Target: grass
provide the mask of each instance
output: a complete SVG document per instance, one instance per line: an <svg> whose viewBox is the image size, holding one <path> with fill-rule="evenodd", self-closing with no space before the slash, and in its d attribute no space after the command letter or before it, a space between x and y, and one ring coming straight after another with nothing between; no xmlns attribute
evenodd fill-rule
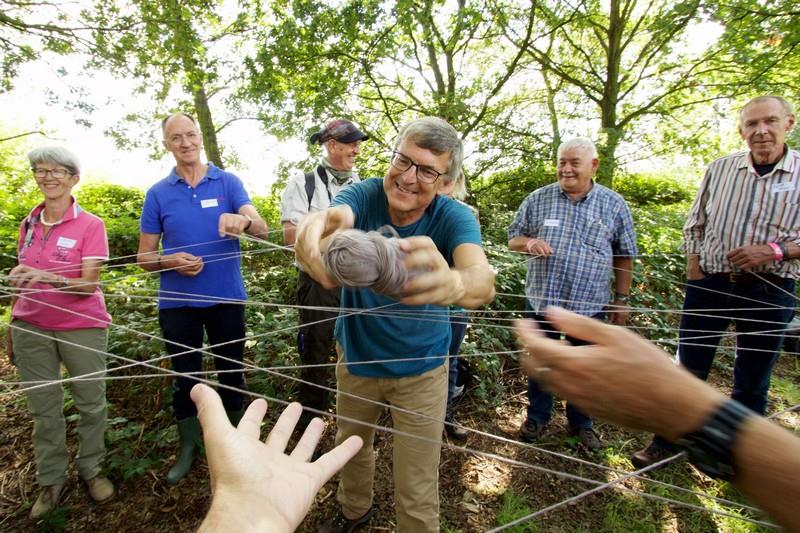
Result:
<svg viewBox="0 0 800 533"><path fill-rule="evenodd" d="M503 496L502 504L496 516L496 525L498 526L506 524L533 513L532 509L527 505L527 500L524 496L516 494L514 491L509 489ZM507 529L508 533L538 533L539 529L535 522L528 521Z"/></svg>

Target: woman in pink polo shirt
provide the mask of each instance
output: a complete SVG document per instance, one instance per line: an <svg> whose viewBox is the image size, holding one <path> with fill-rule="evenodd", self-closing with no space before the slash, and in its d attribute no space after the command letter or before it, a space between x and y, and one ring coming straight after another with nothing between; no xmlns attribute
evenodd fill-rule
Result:
<svg viewBox="0 0 800 533"><path fill-rule="evenodd" d="M18 289L13 304L9 349L22 381L51 381L55 383L29 389L26 394L30 411L34 421L33 440L37 469L37 480L42 490L31 510L31 518L37 518L57 506L66 480L69 457L65 442L65 426L60 368L63 363L71 376L89 375L93 378L103 377L106 368L107 330L110 320L99 284L100 269L109 256L104 221L80 208L71 194L72 187L79 181L79 160L70 151L59 147L46 147L33 150L28 155L36 182L44 198L21 223L18 247L18 265L10 271L11 284ZM104 434L107 413L104 379L71 382L72 395L80 416L78 427L80 446L75 462L93 500L101 502L113 497L114 487L108 479L100 475L101 463L105 455Z"/></svg>

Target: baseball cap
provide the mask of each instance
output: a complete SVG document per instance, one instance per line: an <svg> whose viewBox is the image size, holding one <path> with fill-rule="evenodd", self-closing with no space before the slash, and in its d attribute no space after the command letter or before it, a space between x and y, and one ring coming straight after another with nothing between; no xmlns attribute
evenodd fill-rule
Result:
<svg viewBox="0 0 800 533"><path fill-rule="evenodd" d="M349 143L361 140L368 140L369 136L360 131L354 123L345 119L338 119L330 122L320 131L313 134L310 138L310 142L322 145L331 139L344 143Z"/></svg>

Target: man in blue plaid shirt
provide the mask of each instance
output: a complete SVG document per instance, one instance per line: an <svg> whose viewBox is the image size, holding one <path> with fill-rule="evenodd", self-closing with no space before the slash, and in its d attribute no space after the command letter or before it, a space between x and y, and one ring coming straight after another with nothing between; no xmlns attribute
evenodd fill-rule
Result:
<svg viewBox="0 0 800 533"><path fill-rule="evenodd" d="M522 203L508 231L509 249L529 254L526 284L526 309L528 317L536 320L549 337L560 338L561 334L544 321L543 312L547 306L554 305L603 321L608 313L610 322L625 325L629 314L628 301L632 277L633 257L637 254L636 237L630 210L620 195L593 181L599 162L596 148L590 139L576 138L563 143L558 150L557 182L534 191ZM528 379L528 414L521 427L520 436L523 442L535 442L540 436L552 416L553 396L542 390L533 379ZM594 450L601 448L601 442L592 428L592 420L568 402L567 415L571 435L575 435L586 448ZM566 337L567 341L575 345L586 344L578 339Z"/></svg>

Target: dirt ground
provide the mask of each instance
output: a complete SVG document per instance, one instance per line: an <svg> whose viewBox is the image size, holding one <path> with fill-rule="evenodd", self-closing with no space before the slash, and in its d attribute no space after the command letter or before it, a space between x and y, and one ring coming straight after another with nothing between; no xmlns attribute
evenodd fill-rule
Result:
<svg viewBox="0 0 800 533"><path fill-rule="evenodd" d="M5 395L0 406L0 531L14 531L190 531L197 528L209 505L208 474L204 458L197 459L193 473L173 488L162 482L176 451L174 445L159 464L126 480L111 475L119 494L101 507L91 502L73 467L60 508L45 520L35 523L28 518L29 509L38 494L30 435L32 424L24 402L16 395ZM532 513L589 489L592 485L477 455L469 449L495 454L533 465L605 481L614 474L525 447L515 440L525 407L524 382L517 371L506 372L505 399L498 407L483 411L469 394L456 407L457 418L465 426L512 440L508 442L473 433L464 447L444 447L439 470L442 531L484 531L504 522L498 515L506 492L519 495ZM609 489L547 513L530 524L530 531L618 531L609 512L630 505L631 494L618 489ZM648 435L635 434L607 424L597 424L597 430L609 448L597 454L588 453L566 437L566 423L562 402L539 445L542 449L619 467L621 459L647 443ZM391 464L391 436L381 433L376 444L377 469L375 482L377 514L363 531L383 532L394 530ZM717 529L711 519L673 505L653 505L637 511L643 521L661 531L705 531ZM125 390L127 381L116 381L109 385L110 417L123 415L129 420L139 420L147 430L169 422L153 420L157 398L130 397ZM299 530L305 532L316 531L317 526L335 511L335 478L320 491L316 504ZM796 362L790 357L782 357L775 375L796 375ZM671 468L693 477L699 486L706 480L683 462ZM15 380L12 367L4 361L0 365L0 380ZM73 455L76 450L75 421L68 421L68 439ZM796 412L781 421L797 428L800 424ZM639 480L625 481L627 487L640 490L645 484ZM722 388L729 375L723 369L715 379ZM331 447L333 430L329 427L322 447Z"/></svg>

